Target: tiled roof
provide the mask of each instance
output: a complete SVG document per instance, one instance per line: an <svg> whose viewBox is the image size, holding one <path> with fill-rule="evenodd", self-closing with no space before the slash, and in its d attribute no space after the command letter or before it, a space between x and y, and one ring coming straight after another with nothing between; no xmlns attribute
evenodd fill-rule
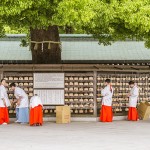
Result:
<svg viewBox="0 0 150 150"><path fill-rule="evenodd" d="M62 43L62 55L61 57L63 61L115 61L150 61L150 50L144 47L144 42L128 41L123 42L123 41L116 42L111 45L112 46L107 46L99 45L97 41L93 39L90 35L60 35L60 36ZM25 37L25 35L8 35L7 37L3 38L0 39L0 61L14 60L19 61L31 61L32 59L31 52L28 47L20 47L20 39Z"/></svg>
<svg viewBox="0 0 150 150"><path fill-rule="evenodd" d="M99 45L97 41L66 41L61 45L63 45L62 56L62 60L103 60L150 60L150 50L144 47L144 42L129 41L123 42L120 41L120 42L113 43L112 45L108 46Z"/></svg>
<svg viewBox="0 0 150 150"><path fill-rule="evenodd" d="M32 60L31 51L30 52L28 47L20 47L20 42L18 41L0 41L0 60Z"/></svg>

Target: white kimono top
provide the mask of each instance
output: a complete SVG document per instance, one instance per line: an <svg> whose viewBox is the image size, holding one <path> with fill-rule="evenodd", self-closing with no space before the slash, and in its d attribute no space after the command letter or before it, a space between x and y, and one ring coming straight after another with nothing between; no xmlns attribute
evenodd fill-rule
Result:
<svg viewBox="0 0 150 150"><path fill-rule="evenodd" d="M136 85L131 89L130 94L132 96L129 96L129 107L136 107L139 93L139 90L137 86Z"/></svg>
<svg viewBox="0 0 150 150"><path fill-rule="evenodd" d="M23 108L28 107L29 103L28 100L28 96L23 89L19 88L20 87L15 87L15 89L14 94L17 99L19 99L19 97L21 97L21 101L19 106L16 107L18 108Z"/></svg>
<svg viewBox="0 0 150 150"><path fill-rule="evenodd" d="M42 103L41 98L40 97L35 95L36 96L31 97L30 102L30 107L33 108L39 105L43 106Z"/></svg>
<svg viewBox="0 0 150 150"><path fill-rule="evenodd" d="M9 107L11 105L9 100L6 88L2 85L0 85L0 107L5 107L5 106L2 99L4 99L6 103L6 107Z"/></svg>
<svg viewBox="0 0 150 150"><path fill-rule="evenodd" d="M112 106L112 99L113 93L113 89L114 88L110 87L110 85L106 86L101 92L102 97L103 95L102 101L102 105L108 106ZM111 89L110 90L110 88L111 88Z"/></svg>

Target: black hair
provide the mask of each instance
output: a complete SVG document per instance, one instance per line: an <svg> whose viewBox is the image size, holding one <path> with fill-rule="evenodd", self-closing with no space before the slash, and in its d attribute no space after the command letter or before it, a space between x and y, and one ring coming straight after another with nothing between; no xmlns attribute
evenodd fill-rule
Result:
<svg viewBox="0 0 150 150"><path fill-rule="evenodd" d="M1 84L3 81L7 81L4 79L5 78L1 79Z"/></svg>
<svg viewBox="0 0 150 150"><path fill-rule="evenodd" d="M14 82L10 84L10 87L16 87L16 84Z"/></svg>
<svg viewBox="0 0 150 150"><path fill-rule="evenodd" d="M129 85L131 85L135 83L134 81L129 81Z"/></svg>
<svg viewBox="0 0 150 150"><path fill-rule="evenodd" d="M110 79L106 79L105 82L110 83L112 81Z"/></svg>

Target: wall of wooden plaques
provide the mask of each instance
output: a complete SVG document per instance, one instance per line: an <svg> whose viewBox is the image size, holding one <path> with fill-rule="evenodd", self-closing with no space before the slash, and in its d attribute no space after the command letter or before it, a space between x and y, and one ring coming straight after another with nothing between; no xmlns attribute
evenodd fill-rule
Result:
<svg viewBox="0 0 150 150"><path fill-rule="evenodd" d="M87 72L79 72L81 73L75 72L66 72L65 75L65 82L64 80L65 88L65 104L71 106L71 110L72 116L95 116L95 114L99 115L99 113L101 105L101 100L100 89L104 87L104 82L106 78L110 78L112 81L112 85L114 88L113 105L113 109L114 115L126 115L128 110L128 99L126 96L130 89L129 90L128 81L133 80L137 83L138 87L139 85L140 93L138 101L150 101L150 74L139 74L135 73L131 74L127 73L115 73ZM28 73L24 72L21 73L17 72L4 72L3 77L7 79L9 83L13 82L17 83L18 86L24 89L29 96L29 99L33 94L33 74L32 72ZM55 114L55 106L51 106L45 105L43 111L45 115L54 116ZM13 101L14 97L13 92L8 89L9 98ZM14 114L15 116L15 108L11 107L9 111L10 114Z"/></svg>
<svg viewBox="0 0 150 150"><path fill-rule="evenodd" d="M71 112L72 114L85 115L93 115L94 113L94 80L93 73L66 73L65 76L65 104L71 106Z"/></svg>
<svg viewBox="0 0 150 150"><path fill-rule="evenodd" d="M29 97L29 100L33 95L33 74L31 73L22 73L12 72L14 73L6 72L8 73L4 73L3 77L7 80L8 84L13 83L11 82L15 82L17 86L25 90L26 94L27 93ZM16 98L15 97L13 93L13 90L12 92L8 86L8 95L10 100L12 101ZM15 105L14 105L9 109L9 113L12 115L14 115L16 113L15 110Z"/></svg>
<svg viewBox="0 0 150 150"><path fill-rule="evenodd" d="M139 88L139 95L138 102L143 101L150 101L150 74L113 74L104 74L98 73L97 76L97 104L98 112L99 112L101 105L100 89L104 87L104 82L106 78L110 78L112 82L112 86L114 87L113 104L113 111L115 115L123 115L127 114L128 109L128 105L129 101L127 97L126 96L129 92L130 89L128 83L131 80L135 81L137 84Z"/></svg>

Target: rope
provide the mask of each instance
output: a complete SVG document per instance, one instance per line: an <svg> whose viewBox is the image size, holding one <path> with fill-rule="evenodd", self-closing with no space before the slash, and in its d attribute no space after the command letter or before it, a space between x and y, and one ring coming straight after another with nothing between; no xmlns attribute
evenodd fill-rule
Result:
<svg viewBox="0 0 150 150"><path fill-rule="evenodd" d="M42 49L41 47L43 53L43 44L48 43L48 49L51 49L51 44L59 44L61 49L61 42L51 41L38 41L40 42L36 41L30 41L30 43L34 43L35 45L34 46L34 50L37 50L38 48L38 44L42 44Z"/></svg>

